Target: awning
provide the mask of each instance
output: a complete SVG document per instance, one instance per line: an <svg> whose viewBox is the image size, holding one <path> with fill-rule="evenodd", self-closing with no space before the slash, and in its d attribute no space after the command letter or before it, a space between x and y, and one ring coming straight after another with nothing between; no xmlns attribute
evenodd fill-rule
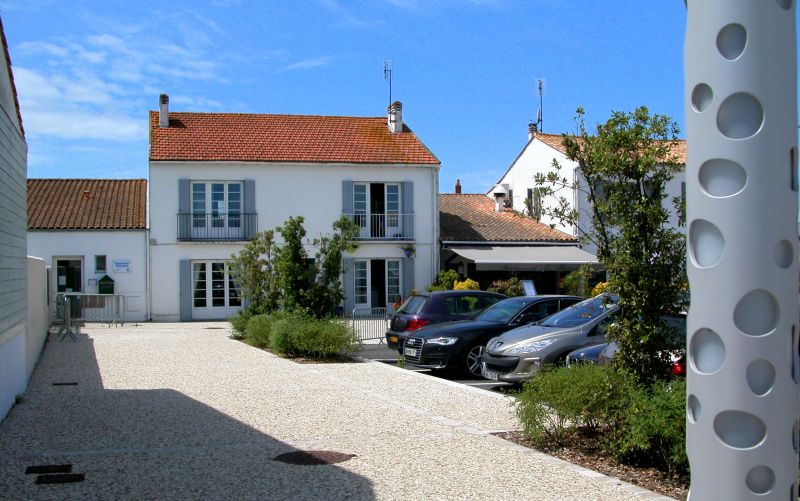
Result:
<svg viewBox="0 0 800 501"><path fill-rule="evenodd" d="M476 264L476 270L542 270L573 269L582 264L598 265L597 257L575 246L459 246L447 248L451 251Z"/></svg>

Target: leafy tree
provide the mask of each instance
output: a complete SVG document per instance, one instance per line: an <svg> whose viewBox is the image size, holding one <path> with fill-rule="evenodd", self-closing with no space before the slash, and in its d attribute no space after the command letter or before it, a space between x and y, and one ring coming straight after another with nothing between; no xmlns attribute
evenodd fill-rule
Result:
<svg viewBox="0 0 800 501"><path fill-rule="evenodd" d="M292 311L303 309L303 297L307 296L314 282L315 276L315 269L303 244L303 240L307 234L303 224L305 219L301 216L294 216L286 220L283 225L275 229L281 234L283 242L275 251L275 270L278 278L278 282L281 292L283 310Z"/></svg>
<svg viewBox="0 0 800 501"><path fill-rule="evenodd" d="M324 235L314 240L314 244L317 249L315 263L316 280L305 296L303 301L306 309L313 316L319 318L330 316L335 306L340 304L344 298L341 277L343 266L342 255L346 252L354 252L358 247L357 239L360 229L351 218L343 216L333 223L333 235Z"/></svg>
<svg viewBox="0 0 800 501"><path fill-rule="evenodd" d="M276 247L273 230L258 232L251 241L247 243L239 253L232 255L229 264L229 268L235 280L239 284L242 296L248 303L247 310L249 314L261 314L270 313L277 310L280 304L280 293L277 276L273 264L273 260Z"/></svg>
<svg viewBox="0 0 800 501"><path fill-rule="evenodd" d="M609 328L609 335L618 341L620 351L614 362L643 381L650 381L666 373L671 334L662 317L672 312L679 301L685 277L685 236L669 224L670 215L677 214L682 225L684 212L680 198L674 198L671 204L665 204L665 186L682 167L673 153L678 131L677 125L667 115L651 114L645 106L630 112L616 112L591 135L586 131L583 108L577 110L575 136L563 135L563 143L567 157L579 165L576 183L561 175L561 166L554 160L552 172L536 175L534 180L542 195L555 200L555 206L543 206L543 212L561 224L578 226L580 216L570 202L575 189L585 194L591 209L591 226L578 229L582 240L596 244L598 258L610 274L610 288L619 294L621 311L617 322Z"/></svg>
<svg viewBox="0 0 800 501"><path fill-rule="evenodd" d="M443 270L439 271L433 283L427 287L428 292L448 290L453 290L455 282L460 279L457 270Z"/></svg>
<svg viewBox="0 0 800 501"><path fill-rule="evenodd" d="M584 297L588 296L592 288L591 282L596 272L591 264L583 264L578 269L571 272L564 276L561 280L561 286L565 294L580 296Z"/></svg>

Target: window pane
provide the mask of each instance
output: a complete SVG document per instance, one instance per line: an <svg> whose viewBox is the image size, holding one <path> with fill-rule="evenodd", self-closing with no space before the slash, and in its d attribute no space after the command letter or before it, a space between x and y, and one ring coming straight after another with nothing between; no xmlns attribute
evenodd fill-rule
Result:
<svg viewBox="0 0 800 501"><path fill-rule="evenodd" d="M95 258L95 272L98 273L105 273L106 271L106 255L96 255Z"/></svg>
<svg viewBox="0 0 800 501"><path fill-rule="evenodd" d="M193 272L192 276L193 282L193 291L194 307L206 307L206 263L192 263Z"/></svg>
<svg viewBox="0 0 800 501"><path fill-rule="evenodd" d="M361 227L366 227L367 223L366 213L367 213L367 184L354 184L354 195L353 205L355 217L353 221Z"/></svg>
<svg viewBox="0 0 800 501"><path fill-rule="evenodd" d="M355 304L367 304L367 261L354 261L355 291Z"/></svg>
<svg viewBox="0 0 800 501"><path fill-rule="evenodd" d="M386 260L387 272L387 304L394 304L399 301L401 297L400 284L400 263L396 260Z"/></svg>
<svg viewBox="0 0 800 501"><path fill-rule="evenodd" d="M223 262L211 262L211 271L212 305L214 307L225 307L225 266Z"/></svg>

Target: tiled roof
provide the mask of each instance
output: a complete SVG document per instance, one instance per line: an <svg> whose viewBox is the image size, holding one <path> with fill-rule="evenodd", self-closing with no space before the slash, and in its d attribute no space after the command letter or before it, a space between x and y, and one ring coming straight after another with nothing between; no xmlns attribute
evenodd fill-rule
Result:
<svg viewBox="0 0 800 501"><path fill-rule="evenodd" d="M195 161L233 161L398 164L422 164L439 165L439 161L407 126L402 133L389 133L386 117L354 117L290 115L169 112L169 128L160 128L158 124L158 112L150 111L150 161L184 160Z"/></svg>
<svg viewBox="0 0 800 501"><path fill-rule="evenodd" d="M442 241L477 242L576 242L575 238L565 233L509 210L501 212L495 211L495 202L483 194L440 194L440 237Z"/></svg>
<svg viewBox="0 0 800 501"><path fill-rule="evenodd" d="M557 150L565 154L566 150L562 144L563 139L562 135L540 133L536 133L535 138ZM671 149L671 153L676 158L678 163L686 164L686 140L676 140Z"/></svg>
<svg viewBox="0 0 800 501"><path fill-rule="evenodd" d="M28 230L59 229L74 229L78 230L101 229L146 229L147 180L143 179L28 179Z"/></svg>

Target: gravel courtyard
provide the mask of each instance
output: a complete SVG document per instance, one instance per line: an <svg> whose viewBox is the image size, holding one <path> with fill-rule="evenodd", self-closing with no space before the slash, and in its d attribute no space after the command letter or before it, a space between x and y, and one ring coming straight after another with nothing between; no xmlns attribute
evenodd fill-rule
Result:
<svg viewBox="0 0 800 501"><path fill-rule="evenodd" d="M226 323L149 324L109 328L96 326L82 327L77 344L51 336L27 392L0 426L0 499L564 499L642 500L666 498L494 437L490 432L517 428L508 397L405 371L376 362L341 364L297 364L229 339ZM331 451L355 456L338 464L300 465L275 461L278 455L301 451ZM36 474L25 474L30 465L71 465L71 472L85 475L83 482L38 484Z"/></svg>

